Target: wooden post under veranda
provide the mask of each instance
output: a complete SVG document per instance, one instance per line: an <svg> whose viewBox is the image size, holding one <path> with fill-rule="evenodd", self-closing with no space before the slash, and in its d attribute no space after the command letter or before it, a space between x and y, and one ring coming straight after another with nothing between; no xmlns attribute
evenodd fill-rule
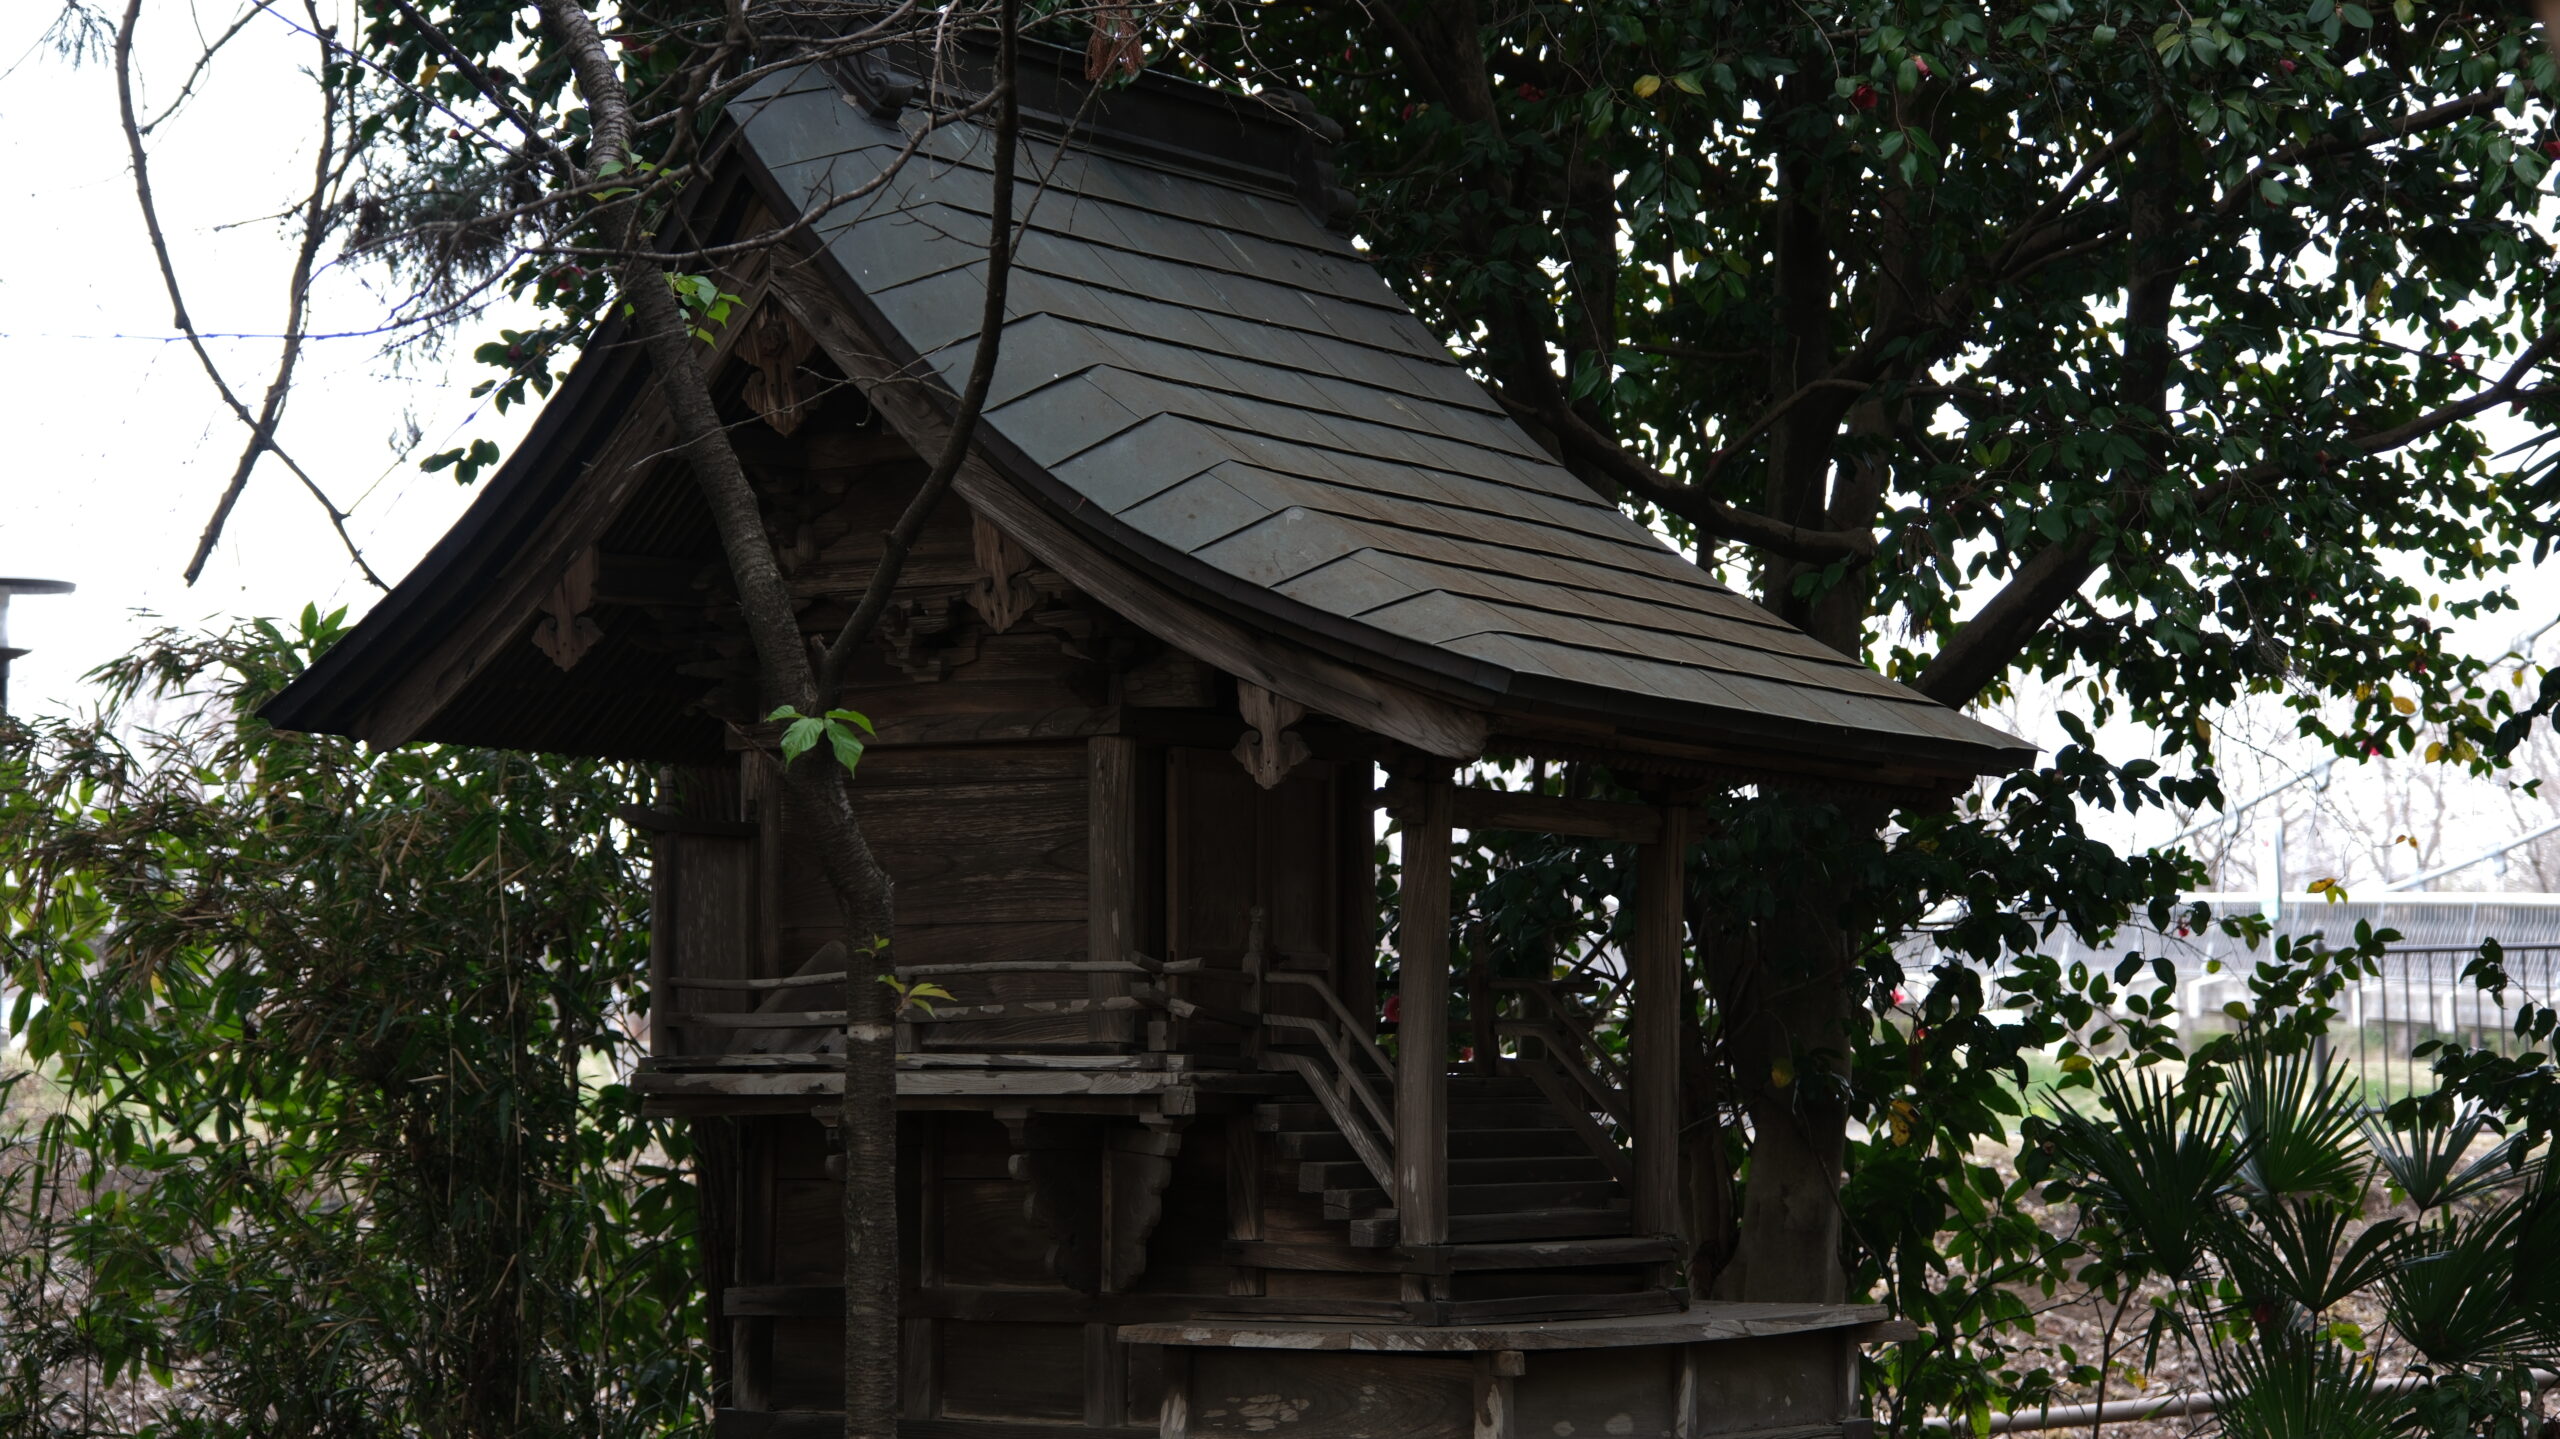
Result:
<svg viewBox="0 0 2560 1439"><path fill-rule="evenodd" d="M1446 1050L1448 1041L1450 890L1453 783L1447 766L1435 764L1422 778L1404 815L1399 935L1400 1013L1395 1112L1396 1200L1400 1241L1407 1244L1439 1244L1448 1239Z"/></svg>

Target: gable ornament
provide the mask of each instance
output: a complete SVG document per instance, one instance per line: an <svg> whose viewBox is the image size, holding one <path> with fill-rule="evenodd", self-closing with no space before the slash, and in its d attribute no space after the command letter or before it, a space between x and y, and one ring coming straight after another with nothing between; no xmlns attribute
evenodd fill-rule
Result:
<svg viewBox="0 0 2560 1439"><path fill-rule="evenodd" d="M1240 679L1237 684L1240 711L1249 729L1235 744L1233 753L1263 789L1275 788L1295 767L1311 756L1308 745L1292 728L1309 713L1304 705Z"/></svg>
<svg viewBox="0 0 2560 1439"><path fill-rule="evenodd" d="M599 552L591 546L579 552L542 600L532 642L564 672L573 669L602 638L601 625L586 612L594 605Z"/></svg>

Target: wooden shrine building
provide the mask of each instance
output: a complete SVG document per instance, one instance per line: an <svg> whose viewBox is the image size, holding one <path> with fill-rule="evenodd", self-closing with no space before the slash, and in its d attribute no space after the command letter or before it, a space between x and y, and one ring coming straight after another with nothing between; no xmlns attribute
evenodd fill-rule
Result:
<svg viewBox="0 0 2560 1439"><path fill-rule="evenodd" d="M1706 1304L1687 1293L1675 1171L1684 789L1797 780L1941 796L2025 758L2026 747L1881 678L1729 592L1565 472L1495 404L1344 238L1319 123L1299 111L1152 75L1092 94L1074 56L1025 47L1024 233L987 420L845 697L879 726L851 792L868 839L897 882L893 963L956 998L902 1026L898 1095L907 1422L918 1439L1182 1436L1829 1436L1850 1427L1857 1343L1886 1333L1880 1308ZM607 331L455 529L359 627L267 709L278 724L394 745L418 739L612 756L665 766L658 805L630 813L657 855L644 1101L701 1137L703 1280L725 1436L833 1433L841 1390L840 1194L829 1166L846 968L823 883L780 793L747 645L708 513L671 442L641 356ZM928 131L925 107L962 101L887 71L806 67L737 103L689 223L716 242L840 195L804 246L751 257L723 282L746 301L706 360L811 634L838 627L943 436L982 308L990 137L971 123ZM1453 832L1526 828L1640 847L1627 1062L1596 1046L1572 995L1532 980L1505 985L1496 1055L1454 1064L1448 925ZM1574 802L1455 785L1455 766L1489 755L1599 762L1659 803ZM1382 1046L1373 861L1382 807L1401 821L1400 1032Z"/></svg>

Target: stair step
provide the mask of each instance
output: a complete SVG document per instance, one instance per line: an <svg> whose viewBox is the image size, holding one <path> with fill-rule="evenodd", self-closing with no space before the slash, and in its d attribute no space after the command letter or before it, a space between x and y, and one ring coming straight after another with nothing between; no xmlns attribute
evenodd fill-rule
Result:
<svg viewBox="0 0 2560 1439"><path fill-rule="evenodd" d="M1588 1237L1623 1236L1632 1233L1628 1210L1574 1208L1491 1214L1453 1215L1449 1222L1449 1241L1457 1244Z"/></svg>
<svg viewBox="0 0 2560 1439"><path fill-rule="evenodd" d="M1568 1123L1541 1097L1480 1100L1451 1100L1448 1123L1453 1134L1481 1129L1567 1129ZM1258 1106L1255 1111L1256 1127L1266 1132L1292 1132L1331 1128L1331 1118L1321 1106L1311 1101L1286 1101Z"/></svg>
<svg viewBox="0 0 2560 1439"><path fill-rule="evenodd" d="M1486 1099L1540 1099L1544 1094L1532 1079L1518 1076L1490 1076L1474 1074L1454 1074L1447 1079L1447 1091L1452 1101Z"/></svg>
<svg viewBox="0 0 2560 1439"><path fill-rule="evenodd" d="M1574 1209L1501 1214L1452 1216L1448 1223L1450 1244L1490 1243L1537 1240L1629 1236L1632 1228L1626 1210L1588 1210ZM1349 1236L1352 1247L1367 1249L1391 1248L1400 1242L1399 1221L1391 1210L1350 1221Z"/></svg>
<svg viewBox="0 0 2560 1439"><path fill-rule="evenodd" d="M1610 1170L1599 1158L1586 1153L1452 1159L1448 1165L1448 1179L1453 1185L1466 1184L1573 1181L1611 1178ZM1298 1190L1309 1193L1368 1184L1372 1179L1365 1165L1357 1160L1305 1161L1298 1166Z"/></svg>
<svg viewBox="0 0 2560 1439"><path fill-rule="evenodd" d="M1450 1185L1447 1204L1452 1215L1496 1214L1524 1210L1625 1208L1626 1202L1613 1179L1602 1178L1577 1182L1548 1182ZM1328 1219L1360 1218L1389 1207L1389 1195L1372 1185L1322 1190Z"/></svg>
<svg viewBox="0 0 2560 1439"><path fill-rule="evenodd" d="M1580 1136L1569 1128L1537 1128L1469 1130L1451 1134L1449 1148L1452 1160L1584 1155L1591 1153ZM1330 1127L1291 1129L1269 1134L1273 1150L1285 1159L1301 1161L1333 1161L1354 1159L1355 1153L1347 1140Z"/></svg>

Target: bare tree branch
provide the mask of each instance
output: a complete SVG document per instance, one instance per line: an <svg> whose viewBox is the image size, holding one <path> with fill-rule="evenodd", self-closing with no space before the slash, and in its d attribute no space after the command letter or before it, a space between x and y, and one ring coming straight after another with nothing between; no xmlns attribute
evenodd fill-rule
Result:
<svg viewBox="0 0 2560 1439"><path fill-rule="evenodd" d="M854 611L822 655L817 690L823 702L832 703L846 662L877 624L902 573L914 542L948 491L967 454L990 387L999 352L1014 243L1012 231L1016 159L1013 138L1019 129L1013 77L1013 49L1009 39L1000 50L997 94L1001 96L996 133L998 148L993 160L986 284L980 329L969 373L952 420L952 428L932 469L891 530L883 535L883 555Z"/></svg>
<svg viewBox="0 0 2560 1439"><path fill-rule="evenodd" d="M252 433L183 574L190 585L197 580L261 454L273 452L317 500L359 571L378 588L389 588L365 558L346 527L347 516L300 465L276 443L275 434L302 348L302 328L314 260L328 227L329 196L346 158L335 145L338 94L324 85L323 125L312 190L304 208L303 234L288 285L287 312L277 369L254 415L221 373L189 316L151 187L147 153L137 114L132 50L144 0L128 0L114 43L119 111L147 233L173 310L173 323L182 333L224 402Z"/></svg>

